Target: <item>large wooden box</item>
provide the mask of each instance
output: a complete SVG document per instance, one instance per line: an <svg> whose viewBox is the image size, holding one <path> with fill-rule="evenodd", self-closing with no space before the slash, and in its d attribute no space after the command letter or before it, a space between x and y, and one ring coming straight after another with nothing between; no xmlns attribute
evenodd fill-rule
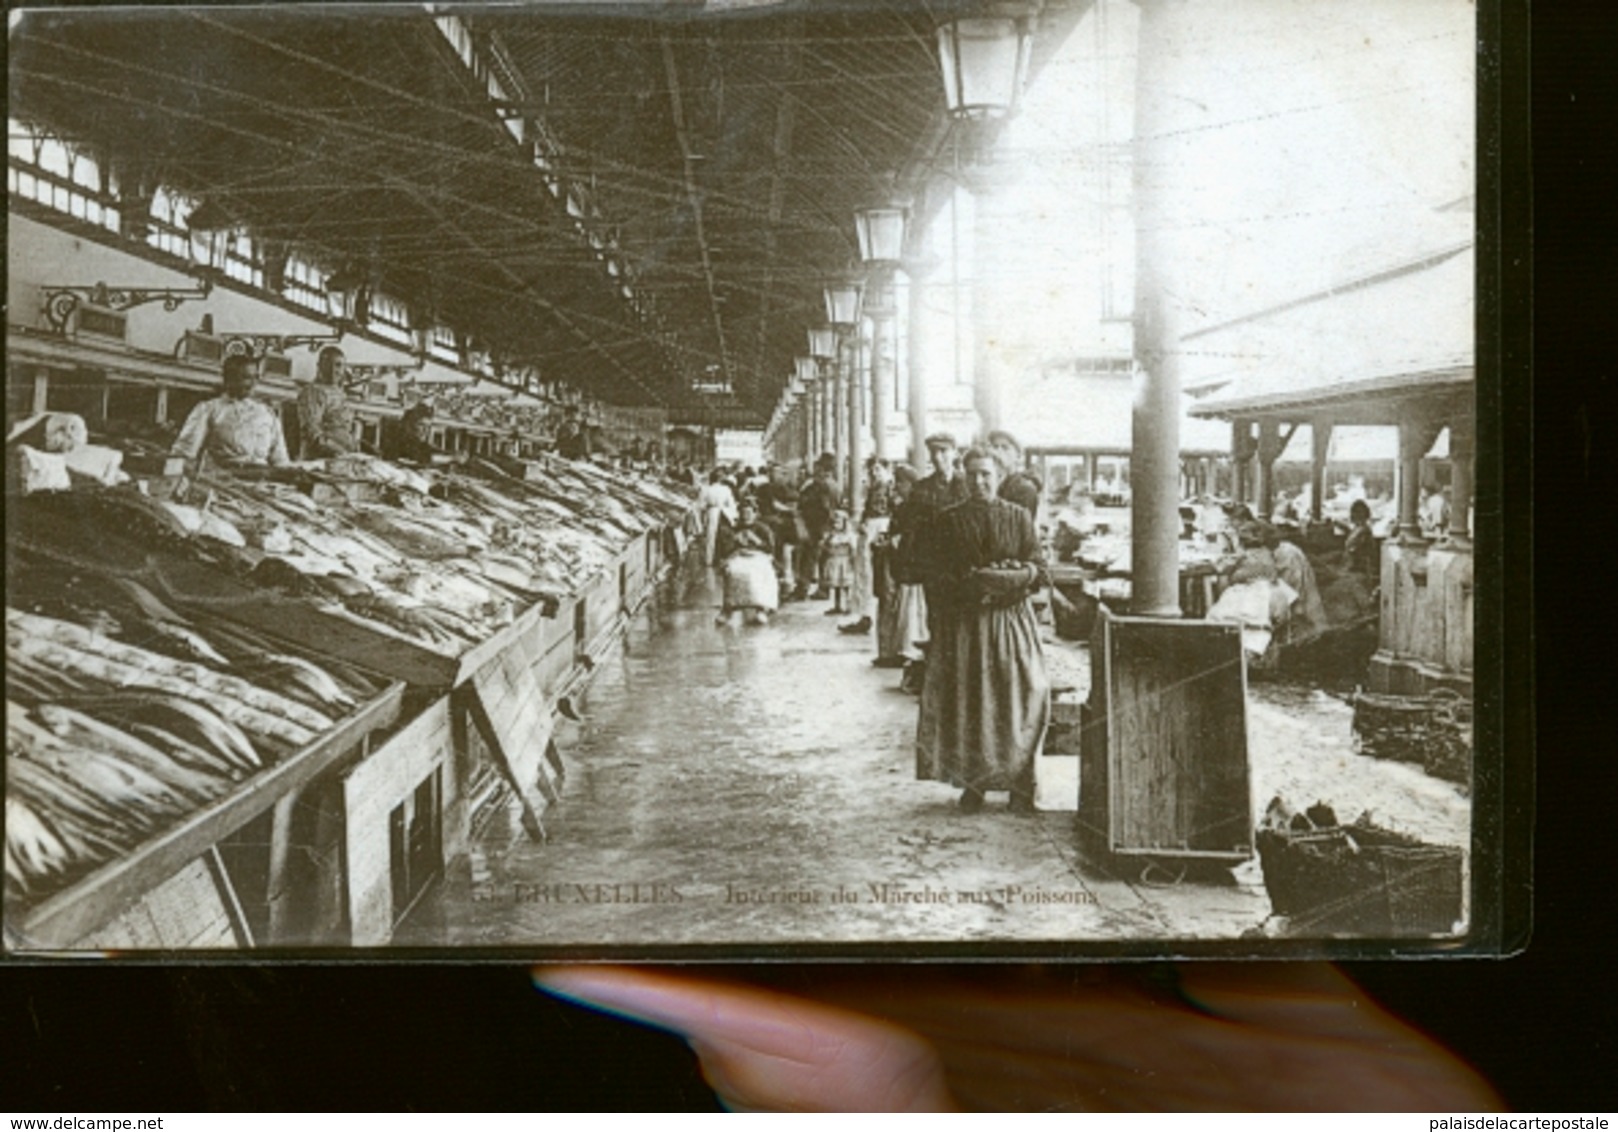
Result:
<svg viewBox="0 0 1618 1132"><path fill-rule="evenodd" d="M347 894L348 944L373 947L388 943L397 924L438 876L449 856L464 845L465 804L457 748L464 745L464 731L455 719L449 695L435 699L343 777L344 820L343 855Z"/></svg>
<svg viewBox="0 0 1618 1132"><path fill-rule="evenodd" d="M1099 613L1091 643L1092 683L1081 726L1079 832L1085 840L1111 854L1240 862L1253 856L1253 819L1247 749L1245 668L1239 627L1205 622L1118 616L1103 608Z"/></svg>
<svg viewBox="0 0 1618 1132"><path fill-rule="evenodd" d="M395 683L357 709L305 749L246 780L240 787L145 843L14 917L7 908L7 940L16 950L165 949L303 944L325 939L289 938L278 931L279 885L265 877L264 850L275 856L272 816L294 808L341 768L360 758L371 732L387 727L399 714L403 687ZM244 831L263 828L265 835L246 838L260 852L247 855L236 842Z"/></svg>

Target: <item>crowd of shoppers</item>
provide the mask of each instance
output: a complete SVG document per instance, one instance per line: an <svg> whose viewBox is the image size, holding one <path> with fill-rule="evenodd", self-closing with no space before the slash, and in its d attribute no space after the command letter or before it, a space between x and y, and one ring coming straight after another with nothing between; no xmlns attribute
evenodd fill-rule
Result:
<svg viewBox="0 0 1618 1132"><path fill-rule="evenodd" d="M843 634L873 637L876 669L904 669L899 689L918 696L917 778L946 781L961 789L959 806L968 813L982 808L988 792L1006 792L1014 812L1033 810L1033 771L1049 717L1049 687L1031 597L1049 584L1035 520L1043 487L1027 470L1016 438L996 431L980 446L961 452L954 437L940 432L925 438L930 473L920 479L911 467L874 458L866 462L859 515L851 513L835 457L825 453L801 476L788 467L715 469L698 496L701 560L716 571L722 596L718 622L764 624L782 601L827 601L826 615L848 617L836 627Z"/></svg>

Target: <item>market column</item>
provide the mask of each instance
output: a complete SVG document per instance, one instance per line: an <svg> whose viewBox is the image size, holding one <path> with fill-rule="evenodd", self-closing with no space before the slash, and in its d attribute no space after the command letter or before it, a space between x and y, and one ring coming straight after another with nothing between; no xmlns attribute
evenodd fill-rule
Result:
<svg viewBox="0 0 1618 1132"><path fill-rule="evenodd" d="M868 352L864 345L862 320L840 334L839 365L847 373L847 459L844 488L844 499L851 515L856 518L860 515L863 496L863 431L865 427L863 404L865 397Z"/></svg>
<svg viewBox="0 0 1618 1132"><path fill-rule="evenodd" d="M1176 255L1169 237L1177 217L1170 172L1178 166L1175 74L1178 45L1171 34L1178 4L1160 0L1137 0L1140 13L1132 173L1136 227L1136 261L1134 338L1136 390L1132 408L1131 499L1132 557L1130 610L1137 616L1180 618L1178 544L1180 529L1178 489L1181 380L1179 344L1183 319L1175 271Z"/></svg>
<svg viewBox="0 0 1618 1132"><path fill-rule="evenodd" d="M1310 525L1322 523L1323 518L1323 506L1326 484L1325 475L1333 429L1332 422L1316 418L1311 424Z"/></svg>
<svg viewBox="0 0 1618 1132"><path fill-rule="evenodd" d="M1450 488L1451 492L1449 521L1446 533L1449 542L1459 547L1469 546L1471 541L1470 517L1473 489L1473 464L1475 448L1475 428L1473 415L1469 407L1461 410L1451 419L1449 445L1451 472Z"/></svg>
<svg viewBox="0 0 1618 1132"><path fill-rule="evenodd" d="M811 462L820 449L820 427L821 421L820 392L818 379L807 383L805 397L805 428L806 432L805 451L805 460Z"/></svg>
<svg viewBox="0 0 1618 1132"><path fill-rule="evenodd" d="M1274 496L1274 465L1290 440L1291 432L1284 438L1280 435L1279 423L1271 418L1259 421L1259 427L1256 456L1255 517L1266 520L1273 514Z"/></svg>
<svg viewBox="0 0 1618 1132"><path fill-rule="evenodd" d="M840 482L846 476L849 454L850 423L849 418L851 369L847 350L846 333L841 329L837 329L832 363L833 381L834 451L836 459L837 476Z"/></svg>
<svg viewBox="0 0 1618 1132"><path fill-rule="evenodd" d="M1003 237L1012 173L1003 163L996 162L991 153L982 153L964 175L972 196L973 218L971 245L972 376L974 405L978 417L980 438L1004 426L1005 388L1012 374L1007 340L994 311L1005 300L1008 282L1005 272L1012 269L997 252L1006 244Z"/></svg>
<svg viewBox="0 0 1618 1132"><path fill-rule="evenodd" d="M1425 414L1412 410L1398 425L1399 447L1399 462L1397 470L1398 538L1401 543L1425 543L1420 521L1420 462L1432 447L1442 426Z"/></svg>
<svg viewBox="0 0 1618 1132"><path fill-rule="evenodd" d="M811 454L811 465L824 453L836 453L837 444L836 407L835 349L832 349L833 360L822 359L817 363L821 371L820 381L821 433L817 450Z"/></svg>
<svg viewBox="0 0 1618 1132"><path fill-rule="evenodd" d="M871 326L871 344L869 354L870 392L870 421L874 456L885 461L893 459L894 447L889 437L889 418L894 395L896 352L896 319L891 278L874 279L868 292L866 310Z"/></svg>
<svg viewBox="0 0 1618 1132"><path fill-rule="evenodd" d="M904 267L909 283L909 310L907 352L909 365L907 410L909 431L909 460L919 473L925 475L931 472L924 438L929 434L928 415L928 394L930 359L932 354L933 318L928 308L930 288L940 262L937 258L917 256L905 259Z"/></svg>
<svg viewBox="0 0 1618 1132"><path fill-rule="evenodd" d="M1252 461L1257 449L1257 441L1253 434L1253 422L1248 420L1237 420L1232 423L1231 451L1232 455L1232 501L1237 504L1249 503L1253 500L1252 483L1253 476Z"/></svg>

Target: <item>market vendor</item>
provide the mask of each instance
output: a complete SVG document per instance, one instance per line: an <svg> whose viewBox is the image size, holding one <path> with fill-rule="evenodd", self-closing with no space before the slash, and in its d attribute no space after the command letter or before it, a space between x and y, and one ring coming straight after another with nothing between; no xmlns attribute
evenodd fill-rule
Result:
<svg viewBox="0 0 1618 1132"><path fill-rule="evenodd" d="M736 612L745 613L753 624L764 625L779 605L779 587L773 560L774 536L769 526L760 520L757 506L751 501L740 503L737 523L719 530L717 548L722 585L722 605L716 624L728 625Z"/></svg>
<svg viewBox="0 0 1618 1132"><path fill-rule="evenodd" d="M1008 791L1012 811L1032 812L1034 801L1034 766L1043 746L1050 713L1050 685L1030 596L1049 580L1033 519L1023 507L997 497L1001 467L990 451L972 447L962 459L969 500L940 512L923 534L930 547L923 569L928 577L928 604L932 622L927 674L922 688L916 747L918 779L944 781L962 790L958 807L969 814L982 808L986 791Z"/></svg>
<svg viewBox="0 0 1618 1132"><path fill-rule="evenodd" d="M314 380L299 390L296 403L299 430L298 441L298 460L318 459L346 454L357 450L353 412L343 385L346 361L343 351L338 346L326 346L319 353Z"/></svg>
<svg viewBox="0 0 1618 1132"><path fill-rule="evenodd" d="M250 395L259 377L259 361L248 354L230 354L224 359L221 369L223 395L198 404L187 417L173 445L172 453L185 459L193 470L204 464L226 468L277 467L290 463L280 419L270 406Z"/></svg>
<svg viewBox="0 0 1618 1132"><path fill-rule="evenodd" d="M570 460L589 460L592 454L592 447L588 427L580 420L576 410L570 410L557 430L555 442L555 451L557 455Z"/></svg>
<svg viewBox="0 0 1618 1132"><path fill-rule="evenodd" d="M1295 542L1285 537L1280 529L1267 524L1262 531L1264 544L1272 555L1279 576L1296 594L1290 607L1287 623L1287 637L1294 640L1323 631L1329 626L1313 565L1305 551Z"/></svg>
<svg viewBox="0 0 1618 1132"><path fill-rule="evenodd" d="M433 443L431 436L431 424L433 417L433 407L425 402L419 402L406 410L401 419L401 430L394 458L424 466L464 462L467 458L466 454L447 452Z"/></svg>

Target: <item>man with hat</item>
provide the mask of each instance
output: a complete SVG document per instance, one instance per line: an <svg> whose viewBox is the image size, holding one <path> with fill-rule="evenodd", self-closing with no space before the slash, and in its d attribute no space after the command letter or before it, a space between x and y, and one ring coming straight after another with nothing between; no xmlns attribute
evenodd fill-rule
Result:
<svg viewBox="0 0 1618 1132"><path fill-rule="evenodd" d="M928 603L922 582L929 573L926 561L926 543L928 529L939 513L968 499L968 488L956 465L956 441L950 434L940 432L928 436L925 441L933 471L914 486L904 504L895 513L888 529L893 548L892 568L901 588L900 603L926 607ZM910 693L919 695L925 670L925 660L915 640L902 641L901 654L908 660L900 688ZM929 610L923 614L929 627L933 618Z"/></svg>
<svg viewBox="0 0 1618 1132"><path fill-rule="evenodd" d="M854 635L868 634L873 627L873 606L880 616L880 603L886 599L886 585L879 583L879 574L885 572L885 552L883 548L893 509L893 472L886 461L872 455L866 462L866 489L859 529L859 545L856 555L854 585L852 591L852 612L858 615L856 620L839 626L839 632Z"/></svg>
<svg viewBox="0 0 1618 1132"><path fill-rule="evenodd" d="M1000 466L1001 480L997 497L1022 507L1037 520L1043 485L1039 479L1027 471L1022 446L1011 433L1003 430L993 430L985 438L988 449Z"/></svg>

